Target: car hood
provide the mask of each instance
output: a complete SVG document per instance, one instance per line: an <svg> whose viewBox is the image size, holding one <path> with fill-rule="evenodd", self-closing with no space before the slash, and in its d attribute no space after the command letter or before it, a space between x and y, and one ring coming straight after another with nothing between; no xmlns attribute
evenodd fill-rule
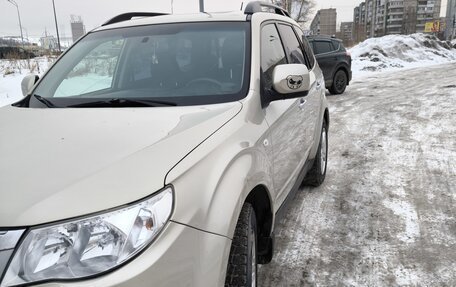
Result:
<svg viewBox="0 0 456 287"><path fill-rule="evenodd" d="M185 107L134 108L37 109L6 107L0 109L0 227L17 226L27 226L50 222L97 212L132 202L147 196L162 188L167 172L198 145L237 114L243 108L240 102L225 104Z"/></svg>

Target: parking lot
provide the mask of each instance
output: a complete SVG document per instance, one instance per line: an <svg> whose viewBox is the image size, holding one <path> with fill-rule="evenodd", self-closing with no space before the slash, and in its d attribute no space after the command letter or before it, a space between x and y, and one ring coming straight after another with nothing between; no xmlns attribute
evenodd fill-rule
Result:
<svg viewBox="0 0 456 287"><path fill-rule="evenodd" d="M320 188L303 188L291 206L286 217L279 225L276 235L276 252L273 263L260 267L260 286L456 286L456 65L454 63L355 79L345 94L338 96L328 95L331 113L329 165L325 183Z"/></svg>

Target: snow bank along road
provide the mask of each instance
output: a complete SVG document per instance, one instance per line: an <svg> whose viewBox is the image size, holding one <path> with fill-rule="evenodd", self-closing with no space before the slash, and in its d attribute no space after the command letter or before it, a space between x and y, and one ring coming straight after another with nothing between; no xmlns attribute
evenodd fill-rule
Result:
<svg viewBox="0 0 456 287"><path fill-rule="evenodd" d="M355 80L343 96L328 96L331 108L330 147L328 171L325 184L318 188L303 188L298 194L276 232L276 253L272 263L260 268L259 274L260 286L456 286L456 63L385 74L379 74Z"/></svg>

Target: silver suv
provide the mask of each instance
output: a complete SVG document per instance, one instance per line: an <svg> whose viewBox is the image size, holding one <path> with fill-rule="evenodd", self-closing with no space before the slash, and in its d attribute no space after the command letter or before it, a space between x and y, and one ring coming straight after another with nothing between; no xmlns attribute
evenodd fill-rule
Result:
<svg viewBox="0 0 456 287"><path fill-rule="evenodd" d="M24 100L0 110L0 283L2 287L27 285L58 286L256 286L257 264L266 264L272 259L275 227L285 207L303 182L316 186L322 183L326 174L329 115L325 97L323 75L299 26L279 7L252 1L243 12L188 15L163 15L151 13L130 13L117 16L81 39L64 54L39 81L36 76L27 76L23 81Z"/></svg>

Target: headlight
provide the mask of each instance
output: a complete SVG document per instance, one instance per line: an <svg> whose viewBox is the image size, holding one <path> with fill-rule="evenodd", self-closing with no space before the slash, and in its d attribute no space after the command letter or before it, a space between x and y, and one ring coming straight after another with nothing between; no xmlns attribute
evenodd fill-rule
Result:
<svg viewBox="0 0 456 287"><path fill-rule="evenodd" d="M8 268L1 286L11 286L41 281L79 279L101 273L115 268L129 260L150 244L163 228L169 219L173 208L173 189L168 187L163 190L142 201L101 214L70 221L32 229L27 234L17 250Z"/></svg>

